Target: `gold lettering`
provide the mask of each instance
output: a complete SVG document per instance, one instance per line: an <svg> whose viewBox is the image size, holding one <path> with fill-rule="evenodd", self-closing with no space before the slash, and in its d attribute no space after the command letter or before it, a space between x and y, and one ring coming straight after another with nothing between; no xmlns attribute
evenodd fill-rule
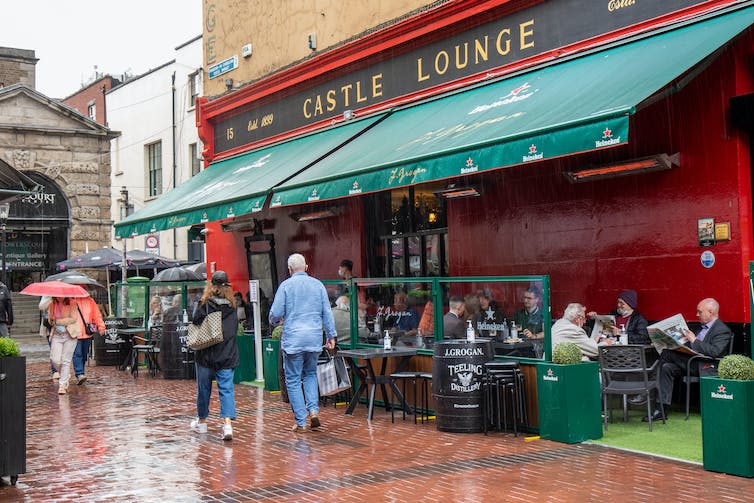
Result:
<svg viewBox="0 0 754 503"><path fill-rule="evenodd" d="M349 106L350 104L350 97L349 93L352 88L352 84L348 84L341 87L341 90L344 96L344 106Z"/></svg>
<svg viewBox="0 0 754 503"><path fill-rule="evenodd" d="M308 119L312 118L312 114L308 111L308 107L311 105L312 99L310 98L306 98L308 99L304 100L303 107L303 113L304 117Z"/></svg>
<svg viewBox="0 0 754 503"><path fill-rule="evenodd" d="M315 100L314 115L322 115L323 113L322 103L321 100L321 96L318 95Z"/></svg>
<svg viewBox="0 0 754 503"><path fill-rule="evenodd" d="M435 60L435 72L439 75L443 75L447 71L449 63L449 57L447 51L441 51L436 54ZM441 67L441 59L443 60Z"/></svg>
<svg viewBox="0 0 754 503"><path fill-rule="evenodd" d="M334 110L337 104L335 96L335 90L329 90L326 95L327 107L327 111L330 112Z"/></svg>
<svg viewBox="0 0 754 503"><path fill-rule="evenodd" d="M356 102L359 103L363 102L367 100L367 97L362 96L361 93L361 81L357 81L356 84Z"/></svg>
<svg viewBox="0 0 754 503"><path fill-rule="evenodd" d="M465 68L468 64L468 44L467 42L463 44L463 63L460 62L461 56L459 50L461 46L455 45L455 65L456 69L460 69Z"/></svg>
<svg viewBox="0 0 754 503"><path fill-rule="evenodd" d="M626 7L628 7L635 4L635 0L610 0L608 3L608 10L611 12Z"/></svg>
<svg viewBox="0 0 754 503"><path fill-rule="evenodd" d="M488 36L484 36L484 47L479 40L475 40L475 64L479 64L482 61L488 61ZM481 60L480 59L481 55Z"/></svg>
<svg viewBox="0 0 754 503"><path fill-rule="evenodd" d="M520 49L522 50L534 47L534 40L528 41L527 43L527 37L533 37L534 32L533 29L526 29L534 26L534 21L533 19L526 22L520 24Z"/></svg>
<svg viewBox="0 0 754 503"><path fill-rule="evenodd" d="M372 97L378 97L382 96L382 84L381 80L383 75L380 73L372 76Z"/></svg>
<svg viewBox="0 0 754 503"><path fill-rule="evenodd" d="M424 58L418 58L417 61L417 65L418 75L417 82L421 82L430 79L429 75L422 75L422 59Z"/></svg>
<svg viewBox="0 0 754 503"><path fill-rule="evenodd" d="M247 127L247 131L252 131L257 129L258 127L258 119L254 119L253 121L249 121Z"/></svg>
<svg viewBox="0 0 754 503"><path fill-rule="evenodd" d="M510 39L508 38L505 39L505 50L501 45L501 40L503 40L503 34L510 36L510 29L507 28L500 31L496 40L496 44L497 52L501 55L507 55L510 50Z"/></svg>
<svg viewBox="0 0 754 503"><path fill-rule="evenodd" d="M234 131L232 127L226 129L226 139L228 140L232 140L234 137Z"/></svg>

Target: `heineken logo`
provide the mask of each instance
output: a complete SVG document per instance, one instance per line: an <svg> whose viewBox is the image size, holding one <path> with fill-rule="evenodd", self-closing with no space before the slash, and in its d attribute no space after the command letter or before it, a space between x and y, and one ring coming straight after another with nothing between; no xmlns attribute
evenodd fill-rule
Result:
<svg viewBox="0 0 754 503"><path fill-rule="evenodd" d="M200 223L206 223L209 221L208 216L206 212L203 212L201 219L200 218Z"/></svg>
<svg viewBox="0 0 754 503"><path fill-rule="evenodd" d="M353 181L352 187L349 191L349 195L359 194L363 192L357 181Z"/></svg>
<svg viewBox="0 0 754 503"><path fill-rule="evenodd" d="M316 201L320 199L319 195L316 188L314 188L311 193L312 194L308 197L308 201Z"/></svg>
<svg viewBox="0 0 754 503"><path fill-rule="evenodd" d="M537 152L537 148L535 144L530 144L529 151L528 155L522 156L522 162L528 162L543 159L543 153Z"/></svg>
<svg viewBox="0 0 754 503"><path fill-rule="evenodd" d="M273 207L281 206L282 204L282 200L280 195L278 195L271 201L270 205L271 209Z"/></svg>
<svg viewBox="0 0 754 503"><path fill-rule="evenodd" d="M466 161L466 165L465 167L461 169L461 174L465 174L472 173L478 171L478 165L474 164L473 160L469 157Z"/></svg>
<svg viewBox="0 0 754 503"><path fill-rule="evenodd" d="M556 382L559 380L558 376L553 374L555 373L553 371L550 367L545 375L543 375L543 380L546 381L551 381Z"/></svg>
<svg viewBox="0 0 754 503"><path fill-rule="evenodd" d="M735 395L727 393L724 385L720 384L717 389L717 391L711 391L711 398L723 399L728 400L733 400Z"/></svg>
<svg viewBox="0 0 754 503"><path fill-rule="evenodd" d="M595 141L595 146L596 148L600 147L604 147L614 145L621 143L621 139L620 136L613 138L612 135L612 131L606 127L602 134L601 139Z"/></svg>
<svg viewBox="0 0 754 503"><path fill-rule="evenodd" d="M510 91L507 95L503 96L491 103L477 106L469 112L469 115L484 112L502 106L522 101L532 96L537 91L530 91L531 86L527 83L525 83L520 86Z"/></svg>

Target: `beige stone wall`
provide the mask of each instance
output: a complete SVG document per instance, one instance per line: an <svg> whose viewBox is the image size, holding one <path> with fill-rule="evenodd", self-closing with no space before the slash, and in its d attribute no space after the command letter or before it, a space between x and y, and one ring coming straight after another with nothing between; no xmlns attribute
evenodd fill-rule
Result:
<svg viewBox="0 0 754 503"><path fill-rule="evenodd" d="M18 83L25 84L33 88L35 87L35 65L37 61L34 50L28 50L12 48L0 47L0 86L5 87Z"/></svg>
<svg viewBox="0 0 754 503"><path fill-rule="evenodd" d="M13 98L0 101L0 114L6 124L14 124L14 127L0 127L0 156L17 169L38 171L52 180L62 189L68 200L71 218L70 237L71 256L84 253L87 243L90 250L109 245L111 240L110 189L110 138L106 135L92 131L86 132L81 123L58 113L24 94L19 94Z"/></svg>
<svg viewBox="0 0 754 503"><path fill-rule="evenodd" d="M226 92L225 79L232 78L234 87L256 80L290 64L312 56L315 52L308 47L308 34L315 33L317 41L317 52L321 52L372 28L397 19L420 8L441 2L425 0L391 0L369 1L347 0L203 0L204 86L204 95L211 97ZM234 55L239 55L239 68L212 80L207 79L207 68ZM250 42L253 48L252 57L246 58L241 57L241 47Z"/></svg>

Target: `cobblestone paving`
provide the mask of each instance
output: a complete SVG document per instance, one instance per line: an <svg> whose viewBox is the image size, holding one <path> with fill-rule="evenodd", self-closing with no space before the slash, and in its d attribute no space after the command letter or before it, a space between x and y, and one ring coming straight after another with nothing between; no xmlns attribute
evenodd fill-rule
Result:
<svg viewBox="0 0 754 503"><path fill-rule="evenodd" d="M236 385L238 414L232 443L221 441L217 398L213 396L210 432L202 436L189 431L188 424L194 413L194 382L150 377L143 372L135 379L113 367L93 367L88 370L89 380L85 386L72 385L68 395L58 396L45 362L27 364L27 473L20 475L16 486L0 486L0 501L151 502L243 502L248 501L371 502L539 501L554 502L689 501L754 502L754 480L703 471L702 466L588 445L569 445L541 440L529 441L507 434L454 434L438 432L433 423L418 425L397 418L393 425L384 409L376 409L373 422L366 421L366 407L358 407L353 416L344 416L344 407L321 409L322 430L296 436L288 430L293 423L289 408L277 396L246 385Z"/></svg>

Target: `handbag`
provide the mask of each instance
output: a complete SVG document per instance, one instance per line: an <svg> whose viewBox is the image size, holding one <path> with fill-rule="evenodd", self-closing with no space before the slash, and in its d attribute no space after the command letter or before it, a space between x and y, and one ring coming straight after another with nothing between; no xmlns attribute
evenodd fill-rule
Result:
<svg viewBox="0 0 754 503"><path fill-rule="evenodd" d="M86 334L91 336L96 334L99 335L98 329L97 328L96 323L91 323L86 321L81 311L79 306L77 304L77 309L81 318L84 323L85 331Z"/></svg>
<svg viewBox="0 0 754 503"><path fill-rule="evenodd" d="M351 389L351 382L344 358L336 356L334 357L327 352L328 359L317 363L317 377L319 388L319 392L321 396L329 396Z"/></svg>
<svg viewBox="0 0 754 503"><path fill-rule="evenodd" d="M222 320L222 311L208 312L208 307L205 306L207 310L207 314L200 325L189 324L188 331L188 336L187 345L193 350L201 350L215 345L223 341Z"/></svg>

